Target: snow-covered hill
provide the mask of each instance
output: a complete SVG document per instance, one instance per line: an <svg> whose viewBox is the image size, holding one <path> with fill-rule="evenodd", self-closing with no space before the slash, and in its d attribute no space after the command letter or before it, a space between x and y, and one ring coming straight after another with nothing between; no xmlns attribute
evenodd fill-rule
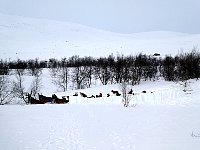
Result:
<svg viewBox="0 0 200 150"><path fill-rule="evenodd" d="M77 24L50 20L28 18L19 16L15 16L0 14L0 44L1 42L0 50L0 54L1 58L14 59L18 58L22 59L37 58L43 59L69 57L73 55L88 56L92 56L96 57L103 56L107 56L112 53L114 54L121 53L126 55L131 54L137 54L141 52L148 54L152 54L156 52L162 54L160 55L170 54L174 55L183 50L185 51L189 51L195 47L199 48L200 42L200 35L196 34L188 34L172 32L161 31L141 33L127 34L120 34L96 29Z"/></svg>

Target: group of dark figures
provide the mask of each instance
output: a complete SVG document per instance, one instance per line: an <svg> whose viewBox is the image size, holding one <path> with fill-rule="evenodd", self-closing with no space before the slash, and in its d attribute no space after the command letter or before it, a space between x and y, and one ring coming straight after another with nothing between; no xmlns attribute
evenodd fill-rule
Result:
<svg viewBox="0 0 200 150"><path fill-rule="evenodd" d="M69 96L63 96L62 98L58 98L54 93L52 96L53 97L49 97L42 95L38 94L39 99L37 99L33 98L30 94L27 94L27 97L30 104L40 104L51 103L60 104L64 104L69 102ZM102 93L97 94L99 95L95 95L87 96L86 94L82 92L80 92L80 96L86 98L100 98L102 97ZM110 91L114 94L112 95L121 96L121 94L117 91L112 90ZM128 93L129 94L135 95L134 94L132 88ZM77 92L72 96L78 96L78 92ZM108 97L112 96L108 93L107 96ZM142 91L142 93L146 93L146 91Z"/></svg>
<svg viewBox="0 0 200 150"><path fill-rule="evenodd" d="M102 97L102 93L99 93L99 95L94 95L88 96L84 93L80 92L80 96L86 98L98 98ZM78 93L76 93L72 96L78 96Z"/></svg>
<svg viewBox="0 0 200 150"><path fill-rule="evenodd" d="M51 103L60 104L64 104L69 102L69 96L64 97L63 95L62 99L58 98L54 93L52 96L53 97L49 97L42 95L38 94L39 99L37 99L33 98L30 94L27 94L27 97L30 104L40 104Z"/></svg>
<svg viewBox="0 0 200 150"><path fill-rule="evenodd" d="M99 95L93 95L89 96L82 92L80 92L80 96L84 98L101 98L102 97L102 93L99 93ZM113 95L117 96L121 96L122 95L118 92L120 91L116 91L112 90L110 91L114 94ZM134 95L132 88L128 93L129 94ZM78 96L78 92L77 92L72 96ZM107 96L108 97L112 96L108 93ZM142 91L142 93L146 93L146 91Z"/></svg>

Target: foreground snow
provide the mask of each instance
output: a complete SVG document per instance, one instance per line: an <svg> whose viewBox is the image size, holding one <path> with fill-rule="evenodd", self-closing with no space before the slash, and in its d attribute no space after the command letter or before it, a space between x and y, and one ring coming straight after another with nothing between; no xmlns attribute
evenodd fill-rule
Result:
<svg viewBox="0 0 200 150"><path fill-rule="evenodd" d="M179 84L161 81L151 82L145 82L138 86L134 86L133 89L137 94L133 97L129 108L124 108L121 103L121 97L117 97L113 95L109 98L105 97L97 99L86 99L79 97L74 97L70 96L70 103L61 105L52 104L38 105L9 105L0 107L0 141L1 149L8 149L12 150L19 149L23 150L27 149L40 150L55 150L59 149L70 150L86 150L93 149L100 150L104 149L113 150L119 149L154 150L198 150L200 146L200 103L199 99L200 95L200 86L199 81L191 80L185 92L183 92L183 87ZM102 91L104 96L110 89L117 89L117 85L110 85L87 89L81 91L90 94ZM56 93L60 96L64 94L72 94L76 91L70 91L63 93ZM141 93L142 90L146 90L148 93Z"/></svg>
<svg viewBox="0 0 200 150"><path fill-rule="evenodd" d="M175 150L179 149L184 150L197 150L200 146L200 137L194 137L200 135L200 113L199 106L188 106L184 107L180 106L139 106L132 108L125 108L117 106L89 105L49 105L17 106L5 106L1 107L0 116L0 120L1 124L0 129L1 140L0 141L1 149L8 149L12 150L19 149L32 149L36 150L43 149L53 150L57 149L74 150L96 149L100 150L105 149L113 150L117 149L158 150Z"/></svg>

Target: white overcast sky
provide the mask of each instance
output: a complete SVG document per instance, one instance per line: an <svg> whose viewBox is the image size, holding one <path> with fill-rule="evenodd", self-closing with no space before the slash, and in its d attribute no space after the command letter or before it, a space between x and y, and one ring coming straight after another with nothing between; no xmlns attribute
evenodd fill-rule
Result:
<svg viewBox="0 0 200 150"><path fill-rule="evenodd" d="M79 23L84 25L88 25L93 27L107 30L122 33L129 33L140 32L153 31L164 30L181 32L192 33L200 33L200 0L0 0L0 13L11 14L32 17L39 18L43 18Z"/></svg>

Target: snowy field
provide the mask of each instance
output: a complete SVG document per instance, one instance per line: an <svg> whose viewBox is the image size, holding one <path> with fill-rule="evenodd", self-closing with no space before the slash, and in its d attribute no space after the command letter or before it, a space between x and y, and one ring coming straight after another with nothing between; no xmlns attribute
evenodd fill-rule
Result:
<svg viewBox="0 0 200 150"><path fill-rule="evenodd" d="M70 87L67 92L58 92L57 87L51 83L51 78L48 70L44 69L41 78L42 86L41 93L47 96L51 96L54 92L58 97L65 96L69 96L70 103L65 104L24 105L17 103L17 98L12 105L8 105L0 106L0 149L5 150L123 150L200 150L200 81L192 80L189 81L187 87L183 87L182 83L167 82L162 80L142 82L138 85L131 87L135 95L132 95L129 107L125 108L122 103L122 97L113 95L110 90L120 90L117 84L101 86L96 80L89 89L74 90ZM119 34L100 30L76 24L42 19L36 19L0 14L0 53L1 59L14 60L18 58L27 60L38 58L41 60L52 58L58 58L69 57L73 55L98 57L113 54L135 55L141 52L150 55L156 53L160 53L161 57L167 54L175 55L182 51L190 51L195 47L199 50L200 40L200 35L162 31L128 34ZM94 95L103 94L103 98L92 98L74 97L75 92L84 92L89 96ZM27 89L32 81L32 76L25 76L25 84ZM146 94L141 92L146 90ZM15 77L12 74L11 79ZM106 96L110 93L110 97Z"/></svg>
<svg viewBox="0 0 200 150"><path fill-rule="evenodd" d="M141 85L133 87L133 92L138 93L132 97L130 107L124 108L121 102L121 98L113 95L108 98L104 96L112 89L118 89L117 85L100 86L95 88L82 90L88 94L95 94L100 91L103 92L103 98L93 99L78 97L73 97L70 95L76 91L70 91L63 93L56 93L60 96L65 94L70 96L70 104L22 105L9 105L0 107L0 141L1 149L8 150L24 150L28 149L39 150L100 150L104 149L109 150L123 149L140 150L198 150L200 146L200 98L200 82L195 80L190 80L185 92L183 92L184 87L179 84L161 81L151 82L142 82ZM146 90L148 93L141 93L142 90Z"/></svg>

